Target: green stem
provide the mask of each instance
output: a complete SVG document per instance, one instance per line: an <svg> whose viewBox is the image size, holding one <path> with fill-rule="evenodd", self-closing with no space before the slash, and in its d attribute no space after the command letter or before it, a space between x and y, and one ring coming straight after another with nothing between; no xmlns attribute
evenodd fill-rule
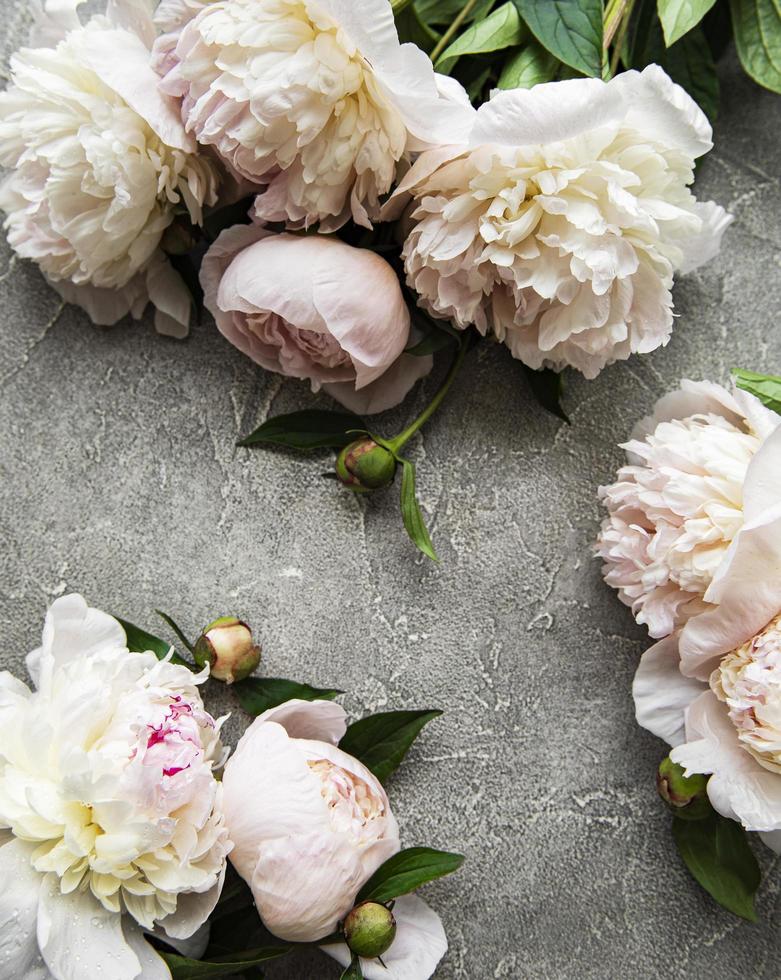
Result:
<svg viewBox="0 0 781 980"><path fill-rule="evenodd" d="M617 27L614 39L614 46L610 65L609 78L611 78L616 74L621 56L621 52L627 33L634 4L634 0L628 0L622 10L620 23Z"/></svg>
<svg viewBox="0 0 781 980"><path fill-rule="evenodd" d="M437 410L440 406L447 394L462 366L470 345L470 335L465 335L461 340L458 353L441 387L427 407L410 426L397 436L386 443L393 453L398 453L403 447L422 427Z"/></svg>
<svg viewBox="0 0 781 980"><path fill-rule="evenodd" d="M478 0L467 0L464 6L435 46L430 55L431 61L435 63L453 38L466 18L475 6Z"/></svg>
<svg viewBox="0 0 781 980"><path fill-rule="evenodd" d="M394 16L396 16L409 6L412 0L392 0L391 5Z"/></svg>

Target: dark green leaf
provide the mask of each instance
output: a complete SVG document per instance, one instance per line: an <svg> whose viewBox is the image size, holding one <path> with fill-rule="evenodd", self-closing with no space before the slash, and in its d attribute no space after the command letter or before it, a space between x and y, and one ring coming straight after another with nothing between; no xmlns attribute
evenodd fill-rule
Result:
<svg viewBox="0 0 781 980"><path fill-rule="evenodd" d="M698 24L714 4L716 0L658 0L658 13L663 27L665 43L668 47L672 45Z"/></svg>
<svg viewBox="0 0 781 980"><path fill-rule="evenodd" d="M251 677L233 684L233 688L243 709L249 714L256 716L291 699L308 700L331 700L344 692L334 689L319 689L311 686L280 678L261 678Z"/></svg>
<svg viewBox="0 0 781 980"><path fill-rule="evenodd" d="M339 746L342 750L355 757L371 770L382 783L397 769L410 747L427 723L443 713L438 710L423 711L398 711L379 713L360 720L349 726Z"/></svg>
<svg viewBox="0 0 781 980"><path fill-rule="evenodd" d="M292 947L269 947L250 950L237 954L212 960L195 960L172 953L160 953L171 971L172 980L205 980L211 978L234 976L265 962L282 957L291 951Z"/></svg>
<svg viewBox="0 0 781 980"><path fill-rule="evenodd" d="M415 44L427 53L431 51L439 38L437 33L424 23L414 5L410 4L403 9L396 17L396 25L399 36L399 40L403 43L410 42Z"/></svg>
<svg viewBox="0 0 781 980"><path fill-rule="evenodd" d="M561 404L564 389L562 375L550 369L534 370L524 365L523 368L535 398L540 405L546 410L569 424L570 421Z"/></svg>
<svg viewBox="0 0 781 980"><path fill-rule="evenodd" d="M462 855L426 848L410 848L401 851L384 863L363 886L357 895L356 902L369 901L384 903L413 891L429 882L455 872L460 868L464 860Z"/></svg>
<svg viewBox="0 0 781 980"><path fill-rule="evenodd" d="M464 7L465 0L415 0L414 6L422 22L427 25L438 25L444 27L448 27ZM480 20L487 16L496 0L480 0L467 17L464 23L469 23L475 20Z"/></svg>
<svg viewBox="0 0 781 980"><path fill-rule="evenodd" d="M686 865L697 881L719 904L739 917L756 922L754 902L761 878L760 869L748 843L746 833L739 824L714 812L708 819L694 821L673 818L673 835L680 854Z"/></svg>
<svg viewBox="0 0 781 980"><path fill-rule="evenodd" d="M734 32L736 45L741 62L746 72L758 83L776 92L781 92L781 5L778 0L730 0Z"/></svg>
<svg viewBox="0 0 781 980"><path fill-rule="evenodd" d="M521 16L539 42L562 62L588 76L601 77L603 57L603 10L601 0L513 0Z"/></svg>
<svg viewBox="0 0 781 980"><path fill-rule="evenodd" d="M764 405L777 413L781 414L781 377L761 374L736 368L733 373L737 386L758 398Z"/></svg>
<svg viewBox="0 0 781 980"><path fill-rule="evenodd" d="M402 466L401 508L404 525L410 538L423 554L435 561L439 560L434 549L420 510L416 495L415 467L409 460L399 459Z"/></svg>
<svg viewBox="0 0 781 980"><path fill-rule="evenodd" d="M501 89L530 88L535 85L553 80L556 76L559 63L557 59L544 48L533 38L529 38L523 46L506 60L496 86Z"/></svg>
<svg viewBox="0 0 781 980"><path fill-rule="evenodd" d="M340 980L363 980L363 975L359 957L357 955L353 954L350 964L345 969L340 976Z"/></svg>
<svg viewBox="0 0 781 980"><path fill-rule="evenodd" d="M118 617L115 617L125 631L128 649L132 652L151 652L161 660L165 659L172 648L172 644ZM185 666L195 670L193 666L174 652L171 659L172 663Z"/></svg>
<svg viewBox="0 0 781 980"><path fill-rule="evenodd" d="M437 61L438 70L450 63L460 56L478 54L497 51L520 44L525 35L524 27L513 0L508 1L484 19L475 21L448 46Z"/></svg>
<svg viewBox="0 0 781 980"><path fill-rule="evenodd" d="M194 649L194 645L189 641L179 626L169 615L157 609L156 612L170 627L185 647L187 649L192 653Z"/></svg>
<svg viewBox="0 0 781 980"><path fill-rule="evenodd" d="M265 422L252 433L237 444L246 447L265 444L271 444L305 451L320 448L342 448L355 439L354 431L365 429L365 422L358 416L350 413L315 410L304 410L276 417Z"/></svg>

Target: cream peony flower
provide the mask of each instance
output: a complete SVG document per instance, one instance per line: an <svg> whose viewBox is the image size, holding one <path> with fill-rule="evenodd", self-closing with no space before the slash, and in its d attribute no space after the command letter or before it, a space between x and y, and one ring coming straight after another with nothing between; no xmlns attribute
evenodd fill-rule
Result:
<svg viewBox="0 0 781 980"><path fill-rule="evenodd" d="M371 251L351 247L337 239L320 236L272 235L260 225L240 225L222 232L205 257L200 270L205 303L225 337L262 367L290 377L310 380L313 392L321 388L353 411L368 415L397 405L421 377L430 371L433 358L403 355L410 333L410 318L396 275L386 261Z"/></svg>
<svg viewBox="0 0 781 980"><path fill-rule="evenodd" d="M0 900L0 960L3 977L77 980L104 975L114 980L171 980L166 964L143 939L142 929L178 940L193 936L210 915L221 890L230 845L222 816L221 787L213 772L224 760L218 724L205 712L197 687L206 675L194 676L187 668L160 661L151 653L128 653L123 628L111 617L88 606L79 595L58 598L47 614L41 647L27 658L37 688L34 692L7 673L0 674L0 871L4 885Z"/></svg>
<svg viewBox="0 0 781 980"><path fill-rule="evenodd" d="M680 390L660 400L652 418L642 421L634 439L625 445L630 463L619 471L617 482L600 489L600 497L607 510L595 551L604 561L604 577L655 639L667 635L716 599L710 589L732 546L742 534L747 518L760 522L776 501L765 491L768 478L781 485L781 433L777 432L780 417L763 406L757 399L738 389L732 394L717 384L683 381Z"/></svg>
<svg viewBox="0 0 781 980"><path fill-rule="evenodd" d="M97 324L112 324L129 312L138 318L150 299L157 309L156 324L161 332L179 336L187 332L191 301L186 288L158 247L177 210L186 211L192 221L200 222L202 205L216 201L216 171L207 159L196 154L197 144L183 130L176 102L159 92L146 43L121 22L132 14L119 1L111 6L115 18L95 17L83 27L74 27L53 47L27 48L11 58L12 84L0 96L0 163L13 170L0 187L0 207L7 215L5 224L10 244L20 256L34 260L65 299L83 306ZM74 12L65 25L79 24ZM77 4L60 4L66 11Z"/></svg>
<svg viewBox="0 0 781 980"><path fill-rule="evenodd" d="M423 153L398 188L396 210L411 193L414 197L413 226L403 249L408 280L431 315L452 319L460 329L474 323L483 334L491 331L531 368L573 366L592 379L607 365L668 343L673 321L671 288L675 271L687 272L714 256L730 217L716 204L699 204L690 192L695 159L711 148L711 129L699 107L654 64L640 73L631 70L607 82L578 79L495 93L479 110L468 142Z"/></svg>
<svg viewBox="0 0 781 980"><path fill-rule="evenodd" d="M231 168L246 179L269 186L259 203L261 217L301 228L321 220L323 230L334 230L351 217L366 227L379 212L379 198L391 189L399 163L408 151L426 144L460 139L466 134L475 113L462 89L447 80L439 86L429 58L413 44L400 45L389 0L231 0L202 4L188 0L164 0L157 22L169 32L157 42L156 55L164 92L182 98L182 114L188 128L202 144L213 146Z"/></svg>
<svg viewBox="0 0 781 980"><path fill-rule="evenodd" d="M344 709L330 702L306 702L295 700L261 714L245 733L225 769L223 784L226 821L234 847L230 861L250 886L262 921L273 934L290 941L310 942L329 936L352 907L360 887L382 863L399 850L398 828L383 787L366 767L336 747L346 729Z"/></svg>

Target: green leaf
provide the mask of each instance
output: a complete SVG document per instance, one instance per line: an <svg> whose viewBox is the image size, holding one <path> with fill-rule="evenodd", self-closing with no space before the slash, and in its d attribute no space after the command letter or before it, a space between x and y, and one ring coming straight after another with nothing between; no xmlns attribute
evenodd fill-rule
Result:
<svg viewBox="0 0 781 980"><path fill-rule="evenodd" d="M383 783L397 769L410 747L427 723L443 713L438 710L422 711L396 711L380 713L362 719L350 725L339 745L342 750L360 760Z"/></svg>
<svg viewBox="0 0 781 980"><path fill-rule="evenodd" d="M238 446L247 447L264 444L271 444L304 451L320 448L342 448L354 440L356 430L365 430L364 420L351 413L315 410L304 410L269 419L248 436L239 442Z"/></svg>
<svg viewBox="0 0 781 980"><path fill-rule="evenodd" d="M159 610L155 610L157 614L167 623L185 647L187 649L192 653L194 650L194 646L187 638L176 622L167 614Z"/></svg>
<svg viewBox="0 0 781 980"><path fill-rule="evenodd" d="M730 0L736 46L740 60L746 72L759 84L773 91L781 93L781 5L778 0Z"/></svg>
<svg viewBox="0 0 781 980"><path fill-rule="evenodd" d="M127 642L128 650L132 652L152 652L158 659L163 660L173 648L172 644L118 617L115 617L125 631ZM197 669L174 652L170 663L186 666L191 669Z"/></svg>
<svg viewBox="0 0 781 980"><path fill-rule="evenodd" d="M414 6L422 22L426 25L448 26L463 8L465 0L415 0ZM487 16L494 4L495 0L481 0L466 18L465 24L475 20L480 20Z"/></svg>
<svg viewBox="0 0 781 980"><path fill-rule="evenodd" d="M551 81L555 78L559 64L558 60L535 40L535 39L530 38L524 46L509 56L504 65L496 86L501 89L530 88L537 84Z"/></svg>
<svg viewBox="0 0 781 980"><path fill-rule="evenodd" d="M767 407L777 413L781 414L781 377L766 375L736 368L733 373L737 386L755 396Z"/></svg>
<svg viewBox="0 0 781 980"><path fill-rule="evenodd" d="M355 954L352 954L351 962L341 974L340 976L340 980L363 980L364 975L363 975L359 957Z"/></svg>
<svg viewBox="0 0 781 980"><path fill-rule="evenodd" d="M440 36L422 20L415 6L411 4L403 9L396 17L396 26L400 42L405 43L410 42L415 44L427 53L431 52Z"/></svg>
<svg viewBox="0 0 781 980"><path fill-rule="evenodd" d="M562 375L550 369L535 370L523 365L523 369L531 388L536 401L546 410L569 424L570 421L561 404L564 388Z"/></svg>
<svg viewBox="0 0 781 980"><path fill-rule="evenodd" d="M739 824L714 812L707 819L696 821L673 819L673 835L680 854L689 870L702 887L721 905L739 917L752 921L757 919L754 905L755 895L761 880L760 869L748 843L746 833Z"/></svg>
<svg viewBox="0 0 781 980"><path fill-rule="evenodd" d="M233 684L233 688L243 709L249 714L256 716L291 699L308 700L331 700L344 692L334 689L322 689L280 678L259 678L251 677Z"/></svg>
<svg viewBox="0 0 781 980"><path fill-rule="evenodd" d="M433 546L427 529L424 523L416 495L416 483L415 466L408 460L399 458L402 468L401 509L404 525L410 538L422 553L434 561L439 561Z"/></svg>
<svg viewBox="0 0 781 980"><path fill-rule="evenodd" d="M714 4L716 0L658 0L658 13L663 27L665 43L668 47L672 45L698 24Z"/></svg>
<svg viewBox="0 0 781 980"><path fill-rule="evenodd" d="M399 852L383 864L362 887L355 902L371 901L384 903L413 891L427 883L457 871L464 862L464 857L458 854L426 848L409 848Z"/></svg>
<svg viewBox="0 0 781 980"><path fill-rule="evenodd" d="M249 950L233 955L211 960L196 960L173 953L160 953L171 971L172 980L200 980L210 978L234 976L268 961L282 957L291 951L291 946L284 947L267 947Z"/></svg>
<svg viewBox="0 0 781 980"><path fill-rule="evenodd" d="M539 42L551 53L567 65L588 76L601 77L603 57L603 12L601 0L513 0L521 16Z"/></svg>
<svg viewBox="0 0 781 980"><path fill-rule="evenodd" d="M461 56L485 53L504 49L521 43L525 35L525 30L513 0L508 1L484 19L476 21L448 46L438 59L437 69Z"/></svg>

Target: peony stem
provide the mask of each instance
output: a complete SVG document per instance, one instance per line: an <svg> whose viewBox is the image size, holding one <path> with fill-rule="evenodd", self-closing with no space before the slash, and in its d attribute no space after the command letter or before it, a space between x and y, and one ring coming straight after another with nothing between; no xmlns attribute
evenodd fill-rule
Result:
<svg viewBox="0 0 781 980"><path fill-rule="evenodd" d="M394 16L396 16L409 6L412 0L391 0L391 5Z"/></svg>
<svg viewBox="0 0 781 980"><path fill-rule="evenodd" d="M616 23L613 29L614 35L614 44L608 77L611 78L615 75L618 68L621 55L621 51L626 37L634 4L634 0L627 0L620 11L620 22Z"/></svg>
<svg viewBox="0 0 781 980"><path fill-rule="evenodd" d="M453 382L460 371L469 348L471 338L469 334L465 334L460 341L458 353L442 385L428 406L408 428L394 438L384 443L394 454L401 450L406 443L414 436L437 410L446 396Z"/></svg>
<svg viewBox="0 0 781 980"><path fill-rule="evenodd" d="M441 38L432 51L430 55L431 61L436 64L437 60L449 44L466 18L477 3L477 0L467 0L463 7Z"/></svg>

